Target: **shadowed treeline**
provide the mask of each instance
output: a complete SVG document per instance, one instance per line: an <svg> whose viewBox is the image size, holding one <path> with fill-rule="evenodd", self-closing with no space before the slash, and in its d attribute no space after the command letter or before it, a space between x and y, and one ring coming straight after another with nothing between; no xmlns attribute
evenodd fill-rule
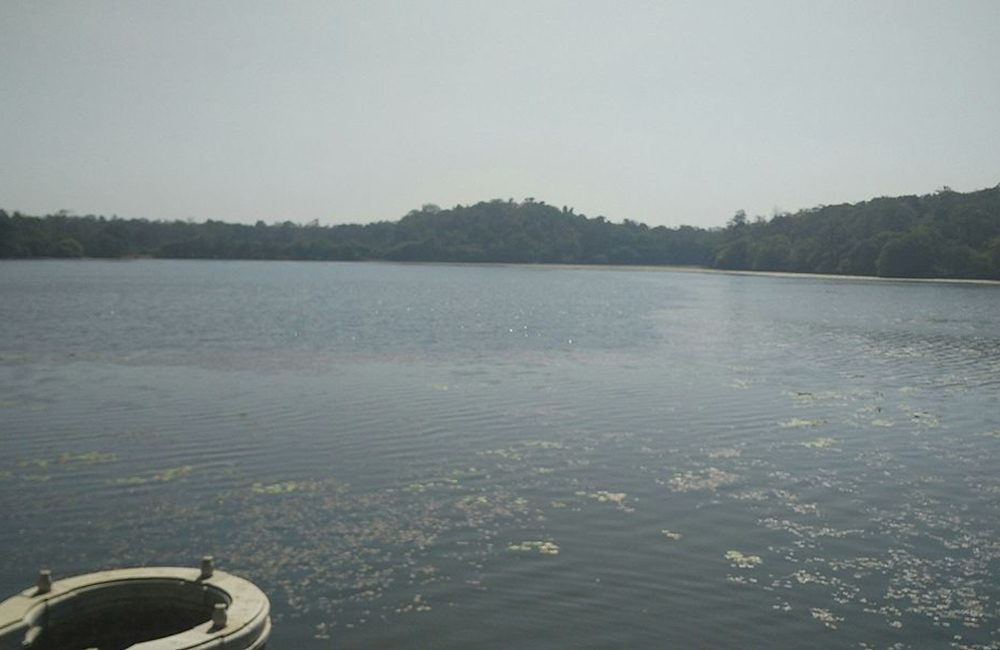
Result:
<svg viewBox="0 0 1000 650"><path fill-rule="evenodd" d="M0 211L0 258L137 257L219 259L360 260L655 265L696 265L725 269L885 276L1000 279L1000 191L1000 187L962 194L945 188L931 195L879 198L860 203L818 207L796 213L749 219L741 210L721 229L650 227L627 219L618 225L600 217L592 218L530 199L520 202L495 200L446 210L428 204L395 222L327 226L285 223L242 225L210 220L203 223L154 221L57 214L38 217Z"/></svg>
<svg viewBox="0 0 1000 650"><path fill-rule="evenodd" d="M741 212L731 219L726 230L725 242L713 252L713 266L724 269L875 275L886 277L928 277L1000 279L1000 188L994 188L968 193L959 193L945 188L931 195L875 199L861 203L823 206L790 214L778 215L768 221L758 218L751 223Z"/></svg>

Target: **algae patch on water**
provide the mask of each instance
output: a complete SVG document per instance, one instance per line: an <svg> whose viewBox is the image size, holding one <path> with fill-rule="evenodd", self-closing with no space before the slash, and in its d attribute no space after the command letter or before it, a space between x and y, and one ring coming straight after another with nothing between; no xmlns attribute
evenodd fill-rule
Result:
<svg viewBox="0 0 1000 650"><path fill-rule="evenodd" d="M720 486L734 482L738 476L714 467L709 467L700 471L688 471L675 474L669 481L670 488L677 492L686 492L702 490L714 491Z"/></svg>
<svg viewBox="0 0 1000 650"><path fill-rule="evenodd" d="M627 493L623 492L613 492L601 490L596 492L588 493L584 491L577 491L575 496L585 497L600 503L612 503L620 510L627 512L634 512L634 509L626 504Z"/></svg>
<svg viewBox="0 0 1000 650"><path fill-rule="evenodd" d="M836 441L832 438L824 437L820 437L812 440L800 443L803 447L820 449L829 447Z"/></svg>
<svg viewBox="0 0 1000 650"><path fill-rule="evenodd" d="M113 453L105 454L93 451L76 454L68 453L68 452L61 454L54 460L58 465L69 465L75 463L97 464L102 463L114 462L118 460L118 455ZM17 461L18 468L25 468L33 466L40 468L45 468L52 464L51 460L42 458Z"/></svg>
<svg viewBox="0 0 1000 650"><path fill-rule="evenodd" d="M102 454L95 451L91 451L77 454L64 453L59 456L57 460L58 464L67 464L75 462L80 462L90 464L97 464L117 461L119 459L117 454L112 453L106 454Z"/></svg>
<svg viewBox="0 0 1000 650"><path fill-rule="evenodd" d="M423 482L410 484L402 491L413 494L421 494L432 488L440 487L457 488L460 482L454 478L440 478Z"/></svg>
<svg viewBox="0 0 1000 650"><path fill-rule="evenodd" d="M560 549L558 545L549 541L524 541L518 544L510 544L507 551L516 552L536 552L543 555L559 555Z"/></svg>
<svg viewBox="0 0 1000 650"><path fill-rule="evenodd" d="M191 466L182 466L180 467L170 468L116 479L112 483L120 485L142 485L152 483L156 483L169 482L188 475L194 470Z"/></svg>
<svg viewBox="0 0 1000 650"><path fill-rule="evenodd" d="M759 556L753 555L746 555L739 551L735 550L730 550L726 552L725 557L734 567L741 568L754 568L762 564L762 560Z"/></svg>
<svg viewBox="0 0 1000 650"><path fill-rule="evenodd" d="M258 494L268 494L272 495L283 494L307 490L317 490L320 486L320 481L302 480L299 481L292 480L268 484L260 482L254 482L250 488L253 493Z"/></svg>
<svg viewBox="0 0 1000 650"><path fill-rule="evenodd" d="M485 456L495 456L510 461L522 461L522 456L512 449L495 449L493 450L489 450L477 452L478 455Z"/></svg>
<svg viewBox="0 0 1000 650"><path fill-rule="evenodd" d="M531 441L523 443L525 447L552 450L565 450L566 446L562 443L553 441L548 441L541 440L537 441Z"/></svg>
<svg viewBox="0 0 1000 650"><path fill-rule="evenodd" d="M813 618L820 621L827 627L831 629L837 629L837 623L842 622L845 618L836 616L826 609L818 608L812 608L811 613Z"/></svg>
<svg viewBox="0 0 1000 650"><path fill-rule="evenodd" d="M395 613L400 614L414 612L424 612L431 611L431 607L426 603L421 594L416 594L411 602L394 609Z"/></svg>
<svg viewBox="0 0 1000 650"><path fill-rule="evenodd" d="M783 428L812 428L820 426L827 422L824 420L810 420L798 418L792 418L791 420L780 422L779 425Z"/></svg>

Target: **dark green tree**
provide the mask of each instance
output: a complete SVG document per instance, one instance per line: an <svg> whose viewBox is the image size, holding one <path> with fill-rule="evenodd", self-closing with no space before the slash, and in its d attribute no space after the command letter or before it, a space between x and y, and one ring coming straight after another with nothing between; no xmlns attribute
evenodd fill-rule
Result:
<svg viewBox="0 0 1000 650"><path fill-rule="evenodd" d="M921 231L916 231L891 239L884 245L877 261L877 272L879 276L911 278L928 277L934 265L933 250L930 238L927 234Z"/></svg>

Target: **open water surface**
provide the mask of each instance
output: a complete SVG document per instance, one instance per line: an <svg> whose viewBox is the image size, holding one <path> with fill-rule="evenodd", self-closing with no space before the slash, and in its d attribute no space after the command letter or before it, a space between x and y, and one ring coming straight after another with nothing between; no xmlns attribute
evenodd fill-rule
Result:
<svg viewBox="0 0 1000 650"><path fill-rule="evenodd" d="M734 276L634 270L469 266L311 263L45 261L0 263L0 599L32 585L38 567L51 566L56 577L134 565L195 565L203 553L261 586L271 597L275 621L271 648L781 648L1000 648L1000 287Z"/></svg>

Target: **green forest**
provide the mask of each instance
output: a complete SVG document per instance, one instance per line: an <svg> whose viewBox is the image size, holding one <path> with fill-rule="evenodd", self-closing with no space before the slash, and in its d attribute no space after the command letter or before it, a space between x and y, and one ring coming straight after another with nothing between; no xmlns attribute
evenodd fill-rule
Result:
<svg viewBox="0 0 1000 650"><path fill-rule="evenodd" d="M446 209L428 204L395 221L330 226L286 222L248 225L209 220L202 223L78 216L63 212L39 217L0 210L0 258L143 258L277 260L367 260L566 264L683 265L732 270L775 271L915 278L1000 279L1000 185L993 188L961 194L946 188L924 196L882 197L858 203L820 206L795 213L751 218L740 210L718 229L652 227L627 219L618 224L601 216L591 217L535 200L496 200Z"/></svg>

